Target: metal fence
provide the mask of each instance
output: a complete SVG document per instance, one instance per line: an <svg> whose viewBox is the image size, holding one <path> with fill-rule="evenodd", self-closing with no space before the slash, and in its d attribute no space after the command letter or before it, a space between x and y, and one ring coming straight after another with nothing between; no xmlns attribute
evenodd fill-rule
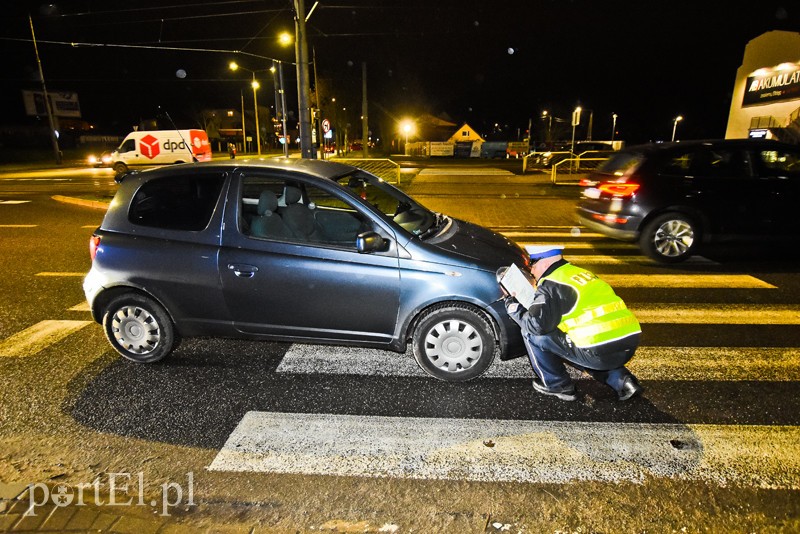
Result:
<svg viewBox="0 0 800 534"><path fill-rule="evenodd" d="M396 184L400 184L400 165L392 160L388 159L358 158L346 158L330 157L329 160L353 166L359 168L377 176L390 183Z"/></svg>
<svg viewBox="0 0 800 534"><path fill-rule="evenodd" d="M576 157L563 160L553 165L550 170L551 176L551 182L555 185L577 185L583 179L588 177L590 173L596 169L604 162L608 159L608 156L600 157L594 157L581 155Z"/></svg>

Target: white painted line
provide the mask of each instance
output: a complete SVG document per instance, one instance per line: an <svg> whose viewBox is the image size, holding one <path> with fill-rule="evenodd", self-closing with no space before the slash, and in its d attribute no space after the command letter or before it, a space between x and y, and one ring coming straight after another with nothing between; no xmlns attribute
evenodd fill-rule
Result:
<svg viewBox="0 0 800 534"><path fill-rule="evenodd" d="M715 274L709 275L653 274L641 275L627 274L623 275L603 274L599 277L614 287L674 288L719 288L776 289L776 286L749 275L735 275Z"/></svg>
<svg viewBox="0 0 800 534"><path fill-rule="evenodd" d="M88 321L44 320L0 342L0 357L27 357L32 356L51 345L57 343L71 334L92 323Z"/></svg>
<svg viewBox="0 0 800 534"><path fill-rule="evenodd" d="M607 236L597 233L591 233L587 232L583 233L570 231L570 232L538 231L531 232L523 231L510 231L506 232L499 232L507 237L516 239L537 237L550 238L596 238L607 239ZM533 244L527 242L524 244Z"/></svg>
<svg viewBox="0 0 800 534"><path fill-rule="evenodd" d="M419 176L425 176L454 175L472 175L476 176L487 175L495 175L514 176L513 172L507 170L495 168L452 167L445 169L424 169L419 172Z"/></svg>
<svg viewBox="0 0 800 534"><path fill-rule="evenodd" d="M39 225L27 224L1 224L0 228L34 228L38 226Z"/></svg>
<svg viewBox="0 0 800 534"><path fill-rule="evenodd" d="M641 380L651 380L786 381L800 381L800 349L795 348L705 347L661 347L641 346L628 366ZM375 376L428 377L426 373L420 369L410 351L404 354L374 349L294 344L286 352L276 370L276 373ZM481 378L531 379L533 375L527 358L523 357L507 361L496 359ZM590 379L570 367L571 375L577 379Z"/></svg>
<svg viewBox="0 0 800 534"><path fill-rule="evenodd" d="M34 276L51 277L82 277L86 276L86 272L40 272Z"/></svg>
<svg viewBox="0 0 800 534"><path fill-rule="evenodd" d="M630 481L641 483L651 477L709 481L723 486L734 484L767 488L800 489L800 427L743 426L452 419L247 412L209 467L210 471L260 472L359 477L551 483L592 480L608 482Z"/></svg>
<svg viewBox="0 0 800 534"><path fill-rule="evenodd" d="M602 265L645 264L658 265L655 261L644 256L638 255L619 256L597 255L564 255L565 259L576 265L583 265L587 264ZM711 265L719 264L701 256L692 256L683 262L684 265L694 265L698 264ZM527 243L518 242L521 246Z"/></svg>
<svg viewBox="0 0 800 534"><path fill-rule="evenodd" d="M29 203L32 201L28 200L0 200L0 204L11 205L16 205L20 204Z"/></svg>
<svg viewBox="0 0 800 534"><path fill-rule="evenodd" d="M686 380L722 381L800 381L800 348L788 347L767 348L763 347L651 347L639 347L634 357L627 366L637 377L643 380L681 381Z"/></svg>
<svg viewBox="0 0 800 534"><path fill-rule="evenodd" d="M68 307L68 311L90 312L91 310L90 306L88 302L85 301L83 302L69 308Z"/></svg>
<svg viewBox="0 0 800 534"><path fill-rule="evenodd" d="M693 324L722 324L775 325L791 325L800 324L800 306L790 305L705 304L701 306L694 306L669 303L648 305L629 305L630 309L634 312L640 323Z"/></svg>

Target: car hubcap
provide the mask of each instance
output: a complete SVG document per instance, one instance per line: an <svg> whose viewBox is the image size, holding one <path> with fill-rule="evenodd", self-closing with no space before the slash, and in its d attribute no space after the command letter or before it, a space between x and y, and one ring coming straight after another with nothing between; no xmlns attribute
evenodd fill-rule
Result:
<svg viewBox="0 0 800 534"><path fill-rule="evenodd" d="M450 320L438 324L432 327L425 339L425 355L432 364L438 368L450 372L455 372L472 367L480 356L483 348L483 343L479 334L470 324L456 320Z"/></svg>
<svg viewBox="0 0 800 534"><path fill-rule="evenodd" d="M654 243L656 251L663 256L670 257L678 257L686 254L692 245L694 240L694 234L691 226L684 221L680 220L671 220L666 222L659 227L654 236Z"/></svg>
<svg viewBox="0 0 800 534"><path fill-rule="evenodd" d="M160 340L160 331L156 320L147 310L134 306L127 306L118 310L113 317L112 326L113 335L119 345L129 352L136 354L146 354L154 350Z"/></svg>

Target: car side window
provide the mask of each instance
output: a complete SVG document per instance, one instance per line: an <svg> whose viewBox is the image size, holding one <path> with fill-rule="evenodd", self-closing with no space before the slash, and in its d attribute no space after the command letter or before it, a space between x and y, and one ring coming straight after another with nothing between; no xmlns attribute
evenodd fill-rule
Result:
<svg viewBox="0 0 800 534"><path fill-rule="evenodd" d="M749 164L745 155L742 151L734 149L702 147L704 148L679 153L670 158L664 167L663 173L672 175L723 178L742 178L750 176Z"/></svg>
<svg viewBox="0 0 800 534"><path fill-rule="evenodd" d="M787 149L781 149L777 150L763 150L757 153L756 160L759 170L759 174L763 176L775 176L792 177L795 179L800 179L800 151L794 151Z"/></svg>
<svg viewBox="0 0 800 534"><path fill-rule="evenodd" d="M263 177L253 176L244 178L241 193L239 225L241 232L252 238L317 244L355 250L357 235L371 227L366 218L353 207L347 198L332 194L314 186L277 177Z"/></svg>
<svg viewBox="0 0 800 534"><path fill-rule="evenodd" d="M134 224L171 230L198 231L207 228L216 205L225 179L223 174L199 175L192 174L154 179L147 182L136 192L131 203L128 215L130 222Z"/></svg>

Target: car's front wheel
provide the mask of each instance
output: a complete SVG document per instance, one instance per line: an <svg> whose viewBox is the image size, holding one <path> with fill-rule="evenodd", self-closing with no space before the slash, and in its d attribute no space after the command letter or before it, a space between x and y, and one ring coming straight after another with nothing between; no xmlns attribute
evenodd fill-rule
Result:
<svg viewBox="0 0 800 534"><path fill-rule="evenodd" d="M415 360L425 372L438 379L451 382L462 382L478 377L486 371L494 359L496 346L493 330L486 317L472 307L465 305L452 304L433 308L420 318L414 330L412 343Z"/></svg>
<svg viewBox="0 0 800 534"><path fill-rule="evenodd" d="M164 308L151 299L142 295L131 293L116 297L109 303L103 318L103 325L106 336L114 349L127 359L139 363L150 363L160 360L170 354L177 344L177 339L173 323Z"/></svg>
<svg viewBox="0 0 800 534"><path fill-rule="evenodd" d="M128 172L128 168L126 164L122 162L118 162L113 165L113 167L114 171L118 174L122 174Z"/></svg>
<svg viewBox="0 0 800 534"><path fill-rule="evenodd" d="M642 250L649 257L661 263L676 263L686 260L695 250L699 237L699 232L697 226L691 218L679 213L666 213L655 218L647 224L641 234L639 242Z"/></svg>

